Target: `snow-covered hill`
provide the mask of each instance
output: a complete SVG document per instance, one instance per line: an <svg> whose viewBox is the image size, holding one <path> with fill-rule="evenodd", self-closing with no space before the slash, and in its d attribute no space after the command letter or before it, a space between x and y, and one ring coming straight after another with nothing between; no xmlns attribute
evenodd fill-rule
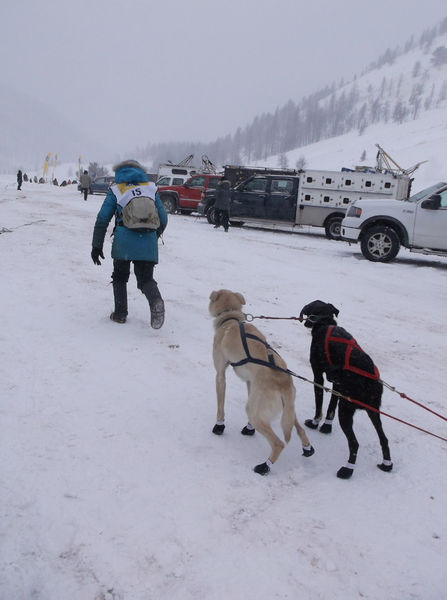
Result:
<svg viewBox="0 0 447 600"><path fill-rule="evenodd" d="M329 85L304 98L291 100L274 112L256 116L250 124L237 130L234 134L202 148L218 165L230 162L264 165L296 167L297 147L299 158L313 152L305 146L323 141L322 147L332 147L338 142L329 140L347 134L362 136L378 125L380 137L387 138L382 132L389 128L391 141L403 132L422 130L431 121L434 127L438 126L441 138L447 115L447 18L431 31L427 32L417 41L410 39L403 49L388 50L360 76L352 78L343 83ZM365 149L371 161L371 152L367 146L371 135L364 142L357 159L353 157L356 165ZM317 168L330 168L329 164L311 165ZM405 125L404 129L396 129L395 125Z"/></svg>
<svg viewBox="0 0 447 600"><path fill-rule="evenodd" d="M428 161L415 170L412 191L416 192L438 181L447 181L447 105L422 113L417 120L407 121L401 124L395 123L379 123L367 128L361 135L356 131L296 149L286 153L287 161L291 167L299 161L305 160L306 168L317 169L339 170L343 167L354 168L358 165L376 166L377 143L384 148L399 166L406 169L422 161ZM264 161L271 166L278 166L282 156L274 155Z"/></svg>

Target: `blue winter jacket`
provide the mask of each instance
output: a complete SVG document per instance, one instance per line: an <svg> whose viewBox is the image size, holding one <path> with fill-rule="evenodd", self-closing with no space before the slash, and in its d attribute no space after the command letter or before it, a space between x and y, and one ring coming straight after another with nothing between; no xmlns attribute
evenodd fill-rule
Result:
<svg viewBox="0 0 447 600"><path fill-rule="evenodd" d="M111 254L113 259L124 260L136 260L158 262L158 238L166 228L167 222L167 215L158 193L156 193L155 200L160 220L160 226L157 231L138 232L122 225L122 209L110 188L97 216L94 228L92 246L96 248L102 248L107 229L111 219L115 215L116 221ZM126 166L117 170L115 176L115 183L132 183L136 184L149 181L145 172L138 168Z"/></svg>

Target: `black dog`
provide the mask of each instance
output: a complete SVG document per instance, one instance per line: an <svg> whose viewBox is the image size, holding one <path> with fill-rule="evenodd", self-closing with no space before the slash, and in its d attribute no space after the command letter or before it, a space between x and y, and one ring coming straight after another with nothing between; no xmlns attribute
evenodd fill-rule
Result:
<svg viewBox="0 0 447 600"><path fill-rule="evenodd" d="M334 318L340 312L331 304L316 300L303 307L299 316L306 327L311 328L312 340L310 352L310 360L316 384L323 385L323 374L334 384L332 390L376 409L380 407L383 388L377 368L370 357L358 345L354 338L344 329L338 326ZM337 471L337 476L344 479L350 478L354 469L359 445L353 430L353 416L359 405L340 397L338 413L340 425L348 441L349 451L348 463ZM368 415L378 435L383 455L383 462L377 466L384 471L392 471L392 465L388 442L384 433L379 413L367 410ZM314 419L304 421L308 427L316 428L322 415L323 391L320 387L314 386L316 411ZM329 434L337 405L337 396L332 394L325 422L319 430Z"/></svg>

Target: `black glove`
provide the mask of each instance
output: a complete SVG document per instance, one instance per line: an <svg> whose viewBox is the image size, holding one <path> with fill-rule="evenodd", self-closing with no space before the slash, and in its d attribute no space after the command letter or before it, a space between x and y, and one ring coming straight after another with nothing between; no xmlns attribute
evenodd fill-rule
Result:
<svg viewBox="0 0 447 600"><path fill-rule="evenodd" d="M95 265L101 265L99 258L100 257L103 259L105 259L102 248L97 248L93 247L91 253L91 257Z"/></svg>

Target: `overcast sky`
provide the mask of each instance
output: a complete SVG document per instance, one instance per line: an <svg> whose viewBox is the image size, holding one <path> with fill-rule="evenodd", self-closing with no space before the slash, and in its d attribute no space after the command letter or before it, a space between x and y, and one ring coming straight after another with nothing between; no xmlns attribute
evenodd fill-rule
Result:
<svg viewBox="0 0 447 600"><path fill-rule="evenodd" d="M0 7L2 71L3 83L43 101L89 132L92 137L119 154L151 141L210 141L250 122L256 114L273 110L291 99L296 100L339 78L350 79L385 51L437 24L447 15L446 0L274 0L119 0L2 0Z"/></svg>

